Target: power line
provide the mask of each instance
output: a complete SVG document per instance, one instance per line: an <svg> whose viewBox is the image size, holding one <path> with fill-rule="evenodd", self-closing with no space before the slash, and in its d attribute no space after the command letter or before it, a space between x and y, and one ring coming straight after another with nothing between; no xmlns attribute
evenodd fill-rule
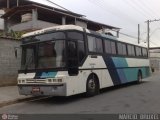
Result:
<svg viewBox="0 0 160 120"><path fill-rule="evenodd" d="M104 4L104 2L102 1L96 0L98 1L91 0L87 0L90 2L96 5L97 6L101 7L101 9L103 9L113 15L117 17L117 16L122 19L125 18L125 20L130 20L126 22L134 23L133 22L138 24L138 22L135 22L138 20L134 19L135 20L131 19L132 17L132 15L125 14L124 12L121 12L121 9L114 8L110 6L108 5L110 4ZM142 4L134 0L135 1L132 1L122 0L125 1L125 4L129 4L127 5L132 6L133 9L137 9L135 10L139 12L137 13L140 14L142 16L144 16L144 18L148 18L149 14L147 13L153 14L151 15L155 15L155 14L152 10L148 11L148 9L146 11L146 7L145 9L143 5L142 7ZM133 36L125 33L119 33L126 36L137 40L138 37ZM120 13L116 13L115 11L116 10ZM154 44L151 40L150 42L155 45L155 42ZM143 26L142 24L143 28L145 28L144 24ZM146 4L147 8L149 7L147 6ZM122 16L123 14L123 18ZM141 38L140 40L142 40ZM107 8L109 9L106 9Z"/></svg>
<svg viewBox="0 0 160 120"><path fill-rule="evenodd" d="M115 7L114 9L106 4L105 3L105 7L103 2L102 4L102 1L95 0L97 1L93 0L87 0L90 2L95 5L100 7L100 8L105 10L107 12L115 16L116 17L118 17L120 19L127 20L127 19L129 20L125 22L132 23L133 25L133 22L135 26L136 24L138 23L134 21L136 20L134 20L129 17L127 17L128 15L123 13L122 11L120 16L119 11L120 13L119 9L117 14L115 11Z"/></svg>
<svg viewBox="0 0 160 120"><path fill-rule="evenodd" d="M50 0L45 0L52 4L57 6L69 12L73 12L69 10L55 3Z"/></svg>

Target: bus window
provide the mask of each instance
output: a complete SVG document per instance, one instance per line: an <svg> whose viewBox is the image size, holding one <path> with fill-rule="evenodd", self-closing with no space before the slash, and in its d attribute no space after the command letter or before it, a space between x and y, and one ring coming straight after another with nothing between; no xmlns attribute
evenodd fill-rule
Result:
<svg viewBox="0 0 160 120"><path fill-rule="evenodd" d="M136 47L136 56L142 56L142 52L140 47Z"/></svg>
<svg viewBox="0 0 160 120"><path fill-rule="evenodd" d="M121 55L126 55L126 45L122 43L118 43L117 46L118 44L118 54Z"/></svg>
<svg viewBox="0 0 160 120"><path fill-rule="evenodd" d="M74 40L80 40L84 41L83 34L78 32L67 32L68 38Z"/></svg>
<svg viewBox="0 0 160 120"><path fill-rule="evenodd" d="M105 46L105 53L109 53L110 55L111 51L111 47L110 42L109 40L105 40L104 42Z"/></svg>
<svg viewBox="0 0 160 120"><path fill-rule="evenodd" d="M80 64L85 56L85 50L84 45L84 41L80 41L79 39L78 44L78 49L79 61L78 59L79 63Z"/></svg>
<svg viewBox="0 0 160 120"><path fill-rule="evenodd" d="M35 64L36 59L35 61L36 57L35 59L36 55L36 52L35 54L36 50L36 46L34 45L27 45L29 46L25 46L22 51L23 55L22 53L22 58L21 65L22 63L21 69L35 69L36 63Z"/></svg>
<svg viewBox="0 0 160 120"><path fill-rule="evenodd" d="M65 34L62 32L54 32L56 33L51 33L39 35L34 38L35 40L44 41L48 40L61 39L65 39Z"/></svg>
<svg viewBox="0 0 160 120"><path fill-rule="evenodd" d="M126 44L122 44L123 54L123 55L127 55L126 46Z"/></svg>
<svg viewBox="0 0 160 120"><path fill-rule="evenodd" d="M90 52L96 52L96 43L95 38L96 37L88 36L88 47Z"/></svg>
<svg viewBox="0 0 160 120"><path fill-rule="evenodd" d="M129 56L135 56L135 50L133 45L127 45L128 53Z"/></svg>
<svg viewBox="0 0 160 120"><path fill-rule="evenodd" d="M98 53L102 53L103 52L102 39L98 38L96 38L97 51Z"/></svg>
<svg viewBox="0 0 160 120"><path fill-rule="evenodd" d="M104 41L105 45L105 52L111 54L116 54L116 49L115 42L109 41L110 40L106 40Z"/></svg>
<svg viewBox="0 0 160 120"><path fill-rule="evenodd" d="M38 62L38 68L42 69L43 68L48 68L63 67L65 66L64 56L65 42L64 40L60 40L56 41L50 41L41 43L39 44L38 59L39 57Z"/></svg>
<svg viewBox="0 0 160 120"><path fill-rule="evenodd" d="M116 47L115 42L111 42L111 52L112 54L116 54Z"/></svg>
<svg viewBox="0 0 160 120"><path fill-rule="evenodd" d="M144 57L147 57L147 49L146 48L142 48L142 53Z"/></svg>
<svg viewBox="0 0 160 120"><path fill-rule="evenodd" d="M70 40L74 40L78 41L78 58L79 64L80 64L85 56L85 51L84 42L84 38L82 33L78 32L67 32L68 37Z"/></svg>
<svg viewBox="0 0 160 120"><path fill-rule="evenodd" d="M101 53L103 52L102 41L102 39L97 38L90 36L88 36L88 47L90 52L94 52Z"/></svg>

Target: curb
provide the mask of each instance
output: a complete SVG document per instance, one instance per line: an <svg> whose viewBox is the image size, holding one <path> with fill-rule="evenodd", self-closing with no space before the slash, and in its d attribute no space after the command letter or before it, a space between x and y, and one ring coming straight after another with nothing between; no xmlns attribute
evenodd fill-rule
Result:
<svg viewBox="0 0 160 120"><path fill-rule="evenodd" d="M6 101L0 103L0 108L6 106L13 104L19 103L32 100L39 98L37 97L30 97L26 98L20 98L12 100Z"/></svg>

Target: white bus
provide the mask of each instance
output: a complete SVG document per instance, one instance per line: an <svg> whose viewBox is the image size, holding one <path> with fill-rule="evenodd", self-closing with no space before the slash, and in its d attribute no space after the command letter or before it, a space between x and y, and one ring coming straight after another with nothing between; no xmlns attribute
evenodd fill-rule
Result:
<svg viewBox="0 0 160 120"><path fill-rule="evenodd" d="M119 85L135 81L140 82L144 78L149 76L150 72L149 61L146 48L131 44L123 42L117 40L117 38L112 36L98 33L78 26L70 25L65 25L61 26L53 27L25 34L22 39L22 59L21 68L18 74L18 86L20 95L60 96L69 96L81 93L86 93L87 96L92 96L97 94L100 89L112 86Z"/></svg>

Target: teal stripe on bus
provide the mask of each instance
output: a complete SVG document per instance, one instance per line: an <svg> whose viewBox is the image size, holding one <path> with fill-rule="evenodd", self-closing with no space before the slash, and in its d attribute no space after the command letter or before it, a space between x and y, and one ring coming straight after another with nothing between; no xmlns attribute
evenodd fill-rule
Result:
<svg viewBox="0 0 160 120"><path fill-rule="evenodd" d="M123 67L121 68L126 67L128 67L128 64L125 58L117 57L113 57L112 59L114 64L115 64L116 69L121 82L121 83L125 83L128 82L127 77L126 79L126 74L124 70L125 69L118 69L116 68Z"/></svg>
<svg viewBox="0 0 160 120"><path fill-rule="evenodd" d="M137 80L138 71L141 70L142 72L143 78L148 77L150 75L150 71L149 67L139 67L135 68L137 67L133 68L135 67L129 68L128 66L128 62L127 64L126 58L116 57L112 57L112 60L115 66L115 68L117 72L120 79L121 83L125 83L135 81Z"/></svg>
<svg viewBox="0 0 160 120"><path fill-rule="evenodd" d="M42 78L54 78L57 74L57 72L42 72L41 76L39 77Z"/></svg>

